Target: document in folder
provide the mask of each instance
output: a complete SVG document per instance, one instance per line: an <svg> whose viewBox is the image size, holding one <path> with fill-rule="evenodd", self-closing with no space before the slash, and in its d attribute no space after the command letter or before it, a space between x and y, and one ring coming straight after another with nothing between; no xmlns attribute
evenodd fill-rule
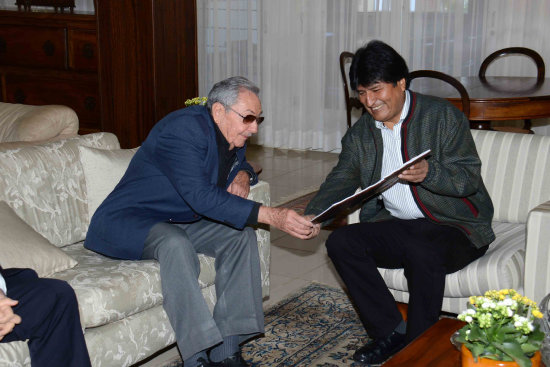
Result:
<svg viewBox="0 0 550 367"><path fill-rule="evenodd" d="M333 204L324 211L312 219L312 223L322 223L339 215L350 211L361 204L365 201L381 193L391 187L399 180L398 176L404 171L430 154L431 150L427 150L409 160L397 169L384 177L374 184L340 201Z"/></svg>

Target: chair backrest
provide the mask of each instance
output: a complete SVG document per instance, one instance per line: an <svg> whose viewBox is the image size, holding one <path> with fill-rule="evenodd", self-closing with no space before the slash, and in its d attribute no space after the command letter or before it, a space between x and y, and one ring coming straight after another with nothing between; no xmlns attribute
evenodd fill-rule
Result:
<svg viewBox="0 0 550 367"><path fill-rule="evenodd" d="M516 54L524 55L530 57L535 63L537 67L537 83L541 83L545 77L545 65L543 60L541 56L535 51L531 49L523 47L509 47L511 48L506 48L495 51L485 58L480 67L478 75L481 80L486 80L485 77L486 71L489 65L495 60L499 58L511 55Z"/></svg>
<svg viewBox="0 0 550 367"><path fill-rule="evenodd" d="M347 124L348 128L352 127L351 126L351 113L353 108L361 109L364 114L364 108L359 99L350 96L350 83L348 79L350 77L346 71L346 65L351 63L354 53L346 51L343 51L340 55L339 62L340 60L340 69L343 82L345 101L346 106Z"/></svg>
<svg viewBox="0 0 550 367"><path fill-rule="evenodd" d="M494 221L517 223L526 223L530 210L550 199L550 137L542 135L514 134L497 131L471 130L472 135L480 158L482 163L481 172L485 186L489 193L494 205Z"/></svg>
<svg viewBox="0 0 550 367"><path fill-rule="evenodd" d="M470 99L468 94L465 88L460 81L449 75L442 72L431 70L418 70L410 72L409 77L411 81L417 78L433 78L441 80L446 82L453 86L459 93L461 98L462 104L462 110L466 117L469 117L470 111Z"/></svg>

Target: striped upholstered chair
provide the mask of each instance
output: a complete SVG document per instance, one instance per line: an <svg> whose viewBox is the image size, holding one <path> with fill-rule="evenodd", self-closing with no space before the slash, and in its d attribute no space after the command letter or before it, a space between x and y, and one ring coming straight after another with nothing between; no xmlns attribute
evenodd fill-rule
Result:
<svg viewBox="0 0 550 367"><path fill-rule="evenodd" d="M447 275L444 300L442 310L457 314L465 309L469 296L483 294L486 290L512 288L538 302L550 291L550 137L546 136L509 133L493 131L471 130L482 164L482 176L493 201L495 211L493 226L496 238L485 255L458 272ZM397 301L406 303L408 300L407 283L402 269L379 269L387 285ZM358 222L358 211L348 216L348 223Z"/></svg>

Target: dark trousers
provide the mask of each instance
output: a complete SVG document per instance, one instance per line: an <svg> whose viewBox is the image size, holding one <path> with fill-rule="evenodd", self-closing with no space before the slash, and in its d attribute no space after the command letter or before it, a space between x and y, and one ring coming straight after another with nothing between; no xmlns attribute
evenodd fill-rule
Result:
<svg viewBox="0 0 550 367"><path fill-rule="evenodd" d="M410 342L438 320L443 298L446 274L457 271L484 254L488 248L477 249L473 246L465 234L456 228L435 224L425 219L405 220L394 219L386 221L371 223L359 223L339 228L330 235L326 243L328 254L346 285L367 332L371 338L378 338L387 336L403 321L394 299L377 268L403 268L408 285L409 297L406 340Z"/></svg>
<svg viewBox="0 0 550 367"><path fill-rule="evenodd" d="M2 272L7 286L7 296L19 302L12 310L21 317L22 322L14 327L12 332L6 335L0 342L23 341L28 339L32 367L65 367L86 367L91 365L81 326L77 300L73 289L66 282L55 279L39 278L34 270L26 269L7 269Z"/></svg>

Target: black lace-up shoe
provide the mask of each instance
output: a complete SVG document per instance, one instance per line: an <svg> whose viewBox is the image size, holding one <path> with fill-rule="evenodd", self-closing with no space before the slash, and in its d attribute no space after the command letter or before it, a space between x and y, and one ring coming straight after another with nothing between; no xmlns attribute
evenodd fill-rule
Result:
<svg viewBox="0 0 550 367"><path fill-rule="evenodd" d="M236 353L220 362L213 362L211 361L209 366L216 367L246 367L250 366L246 362L242 357L241 353L240 351Z"/></svg>
<svg viewBox="0 0 550 367"><path fill-rule="evenodd" d="M374 365L381 364L404 347L406 345L405 340L405 334L401 334L394 331L388 337L374 339L370 341L356 351L353 356L354 360L361 363Z"/></svg>
<svg viewBox="0 0 550 367"><path fill-rule="evenodd" d="M211 367L211 366L210 362L205 360L205 359L201 357L196 361L198 362L197 367Z"/></svg>

